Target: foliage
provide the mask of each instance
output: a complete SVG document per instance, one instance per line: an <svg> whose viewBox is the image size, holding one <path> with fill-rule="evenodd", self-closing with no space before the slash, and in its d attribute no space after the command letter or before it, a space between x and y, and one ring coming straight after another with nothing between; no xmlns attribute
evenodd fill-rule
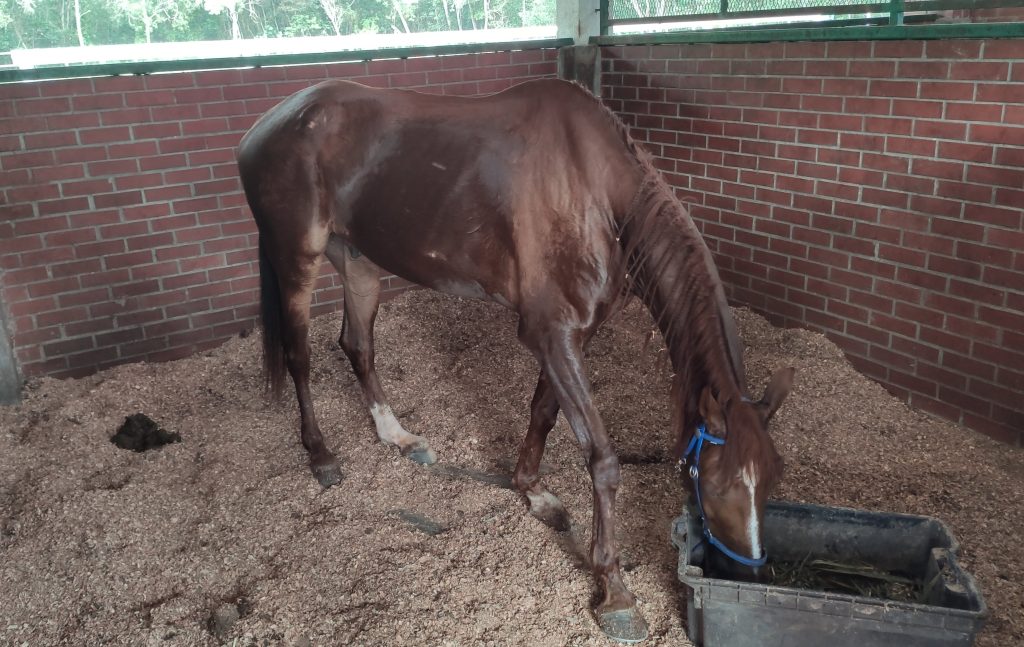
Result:
<svg viewBox="0 0 1024 647"><path fill-rule="evenodd" d="M376 33L416 32L529 26L554 24L555 0L0 0L0 53L16 49L111 44L188 41L239 38L271 38L293 36L341 35L365 32Z"/></svg>

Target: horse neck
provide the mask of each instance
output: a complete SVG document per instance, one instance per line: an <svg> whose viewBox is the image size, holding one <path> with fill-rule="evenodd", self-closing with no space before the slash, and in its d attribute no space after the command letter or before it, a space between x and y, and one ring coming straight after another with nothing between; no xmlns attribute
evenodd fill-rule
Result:
<svg viewBox="0 0 1024 647"><path fill-rule="evenodd" d="M638 194L630 214L620 226L620 236L628 262L634 290L649 309L663 336L674 376L672 384L674 423L682 440L699 422L698 404L701 391L706 385L720 401L742 397L746 392L741 348L720 280L707 247L688 213L660 178L649 178Z"/></svg>

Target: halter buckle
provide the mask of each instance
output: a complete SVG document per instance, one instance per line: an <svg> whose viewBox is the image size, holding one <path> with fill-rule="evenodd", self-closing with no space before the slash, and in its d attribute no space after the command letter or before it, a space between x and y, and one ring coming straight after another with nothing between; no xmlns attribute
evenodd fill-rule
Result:
<svg viewBox="0 0 1024 647"><path fill-rule="evenodd" d="M698 478L699 474L698 468L696 464L690 466L689 471L690 478L695 480Z"/></svg>

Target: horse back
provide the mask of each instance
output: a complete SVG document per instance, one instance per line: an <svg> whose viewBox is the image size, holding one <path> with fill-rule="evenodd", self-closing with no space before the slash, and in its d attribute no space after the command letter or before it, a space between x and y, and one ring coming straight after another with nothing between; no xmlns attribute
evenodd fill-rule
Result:
<svg viewBox="0 0 1024 647"><path fill-rule="evenodd" d="M372 88L341 81L323 83L289 97L255 124L240 145L239 164L249 193L273 195L275 204L292 206L293 214L262 217L288 219L299 227L319 227L341 237L381 267L411 281L448 292L493 299L516 308L535 293L557 289L569 295L593 291L608 283L608 267L617 251L612 220L627 209L641 174L610 114L582 88L565 82L551 80L525 83L487 98L460 98ZM262 223L253 206L260 228L281 229L280 223Z"/></svg>

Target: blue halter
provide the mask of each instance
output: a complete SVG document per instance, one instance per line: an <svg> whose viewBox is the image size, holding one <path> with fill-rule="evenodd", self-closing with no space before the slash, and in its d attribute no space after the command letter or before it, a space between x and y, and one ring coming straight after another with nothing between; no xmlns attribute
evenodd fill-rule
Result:
<svg viewBox="0 0 1024 647"><path fill-rule="evenodd" d="M732 550L714 536L708 526L702 503L699 475L699 463L702 449L705 442L714 445L724 445L726 439L708 434L705 424L701 422L677 465L679 470L689 462L689 458L692 454L693 458L688 471L693 483L696 500L697 509L703 529L703 534L708 543L733 560L748 567L758 567L764 565L767 559L766 554L757 559L744 556Z"/></svg>

